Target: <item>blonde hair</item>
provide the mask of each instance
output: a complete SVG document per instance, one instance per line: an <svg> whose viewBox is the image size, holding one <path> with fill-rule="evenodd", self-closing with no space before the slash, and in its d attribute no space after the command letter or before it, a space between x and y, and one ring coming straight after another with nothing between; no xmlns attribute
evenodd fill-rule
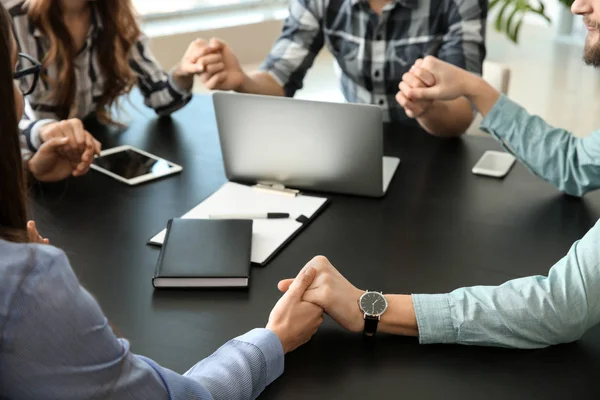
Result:
<svg viewBox="0 0 600 400"><path fill-rule="evenodd" d="M97 102L96 114L99 120L106 123L115 123L111 117L110 108L118 102L119 97L131 91L137 79L129 64L132 48L138 40L141 33L134 8L131 0L101 0L94 2L97 12L97 17L102 21L103 27L102 34L98 36L96 44L99 64L105 84L102 94ZM76 94L77 86L74 64L78 49L75 49L68 29L64 25L58 0L27 0L28 15L33 24L49 39L50 49L42 61L43 69L41 78L51 89L51 97L59 108L59 116L64 119L71 117ZM46 72L49 65L55 65L58 77L50 77Z"/></svg>

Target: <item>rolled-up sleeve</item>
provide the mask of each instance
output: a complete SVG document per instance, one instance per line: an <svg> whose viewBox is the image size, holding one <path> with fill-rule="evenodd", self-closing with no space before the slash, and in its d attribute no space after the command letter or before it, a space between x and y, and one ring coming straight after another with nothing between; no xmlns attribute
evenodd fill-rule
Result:
<svg viewBox="0 0 600 400"><path fill-rule="evenodd" d="M134 46L130 63L132 70L137 74L138 80L138 86L145 99L145 105L155 110L158 115L168 115L178 110L187 104L191 100L192 96L191 92L181 89L174 81L172 75L164 71L151 53L148 44L148 38L143 35Z"/></svg>
<svg viewBox="0 0 600 400"><path fill-rule="evenodd" d="M566 130L552 127L539 117L531 115L519 105L502 95L483 121L480 128L489 133L501 142L507 150L513 154L535 174L568 194L575 196L581 196L587 192L600 187L600 129L583 138L576 137Z"/></svg>
<svg viewBox="0 0 600 400"><path fill-rule="evenodd" d="M448 343L523 348L538 348L577 340L589 329L600 322L600 236L600 221L579 241L574 244L566 256L556 263L550 270L548 276L530 276L509 281L497 287L481 286L458 289L448 294L438 295L412 295L418 325L420 342L424 344L435 343Z"/></svg>
<svg viewBox="0 0 600 400"><path fill-rule="evenodd" d="M444 36L441 46L437 54L438 58L476 74L481 75L483 62L486 54L485 41L485 33L488 8L488 4L486 0L455 0L450 2L450 6L447 15L447 22L448 30Z"/></svg>
<svg viewBox="0 0 600 400"><path fill-rule="evenodd" d="M267 72L283 87L286 96L293 97L296 91L302 88L304 78L324 44L324 35L322 27L322 20L323 8L322 1L292 0L290 4L289 15L285 21L282 33L276 42L267 58L260 68L263 71Z"/></svg>

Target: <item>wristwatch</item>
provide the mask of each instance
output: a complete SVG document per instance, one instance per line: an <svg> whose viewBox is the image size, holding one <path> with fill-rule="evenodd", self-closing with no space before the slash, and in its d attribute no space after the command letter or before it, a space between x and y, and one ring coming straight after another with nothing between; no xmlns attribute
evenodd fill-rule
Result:
<svg viewBox="0 0 600 400"><path fill-rule="evenodd" d="M360 298L358 303L361 310L364 314L364 334L368 336L372 336L376 333L379 320L387 309L388 305L387 301L382 292L371 291L367 290Z"/></svg>

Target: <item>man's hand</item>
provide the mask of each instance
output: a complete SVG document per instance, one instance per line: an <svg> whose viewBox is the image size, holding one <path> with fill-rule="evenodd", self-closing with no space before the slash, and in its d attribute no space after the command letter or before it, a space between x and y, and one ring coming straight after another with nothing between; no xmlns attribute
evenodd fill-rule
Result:
<svg viewBox="0 0 600 400"><path fill-rule="evenodd" d="M41 142L47 142L52 139L57 139L68 138L68 145L58 147L59 154L69 159L72 163L79 164L82 160L82 154L100 154L101 144L93 138L90 133L86 131L81 120L76 118L65 120L48 124L42 127L40 131Z"/></svg>
<svg viewBox="0 0 600 400"><path fill-rule="evenodd" d="M358 302L364 291L358 289L342 276L340 272L335 269L328 259L322 256L318 256L309 262L305 268L310 267L316 269L316 277L312 282L304 294L303 300L313 303L323 308L324 311L340 325L346 329L353 332L359 332L363 330L364 326L364 319L363 314L360 310ZM295 279L290 279L279 282L278 289L283 292L287 292L295 282L297 278Z"/></svg>
<svg viewBox="0 0 600 400"><path fill-rule="evenodd" d="M228 45L224 42L218 39L213 38L203 50L197 62L203 69L203 73L200 74L200 79L207 88L211 90L222 90L226 91L231 90L239 91L244 82L246 77L236 56Z"/></svg>
<svg viewBox="0 0 600 400"><path fill-rule="evenodd" d="M470 73L465 70L431 56L429 56L422 60L420 58L411 69L412 73L425 85L418 87L413 87L405 85L402 93L410 100L416 101L429 100L453 100L463 96L467 96L472 95L471 90L480 78Z"/></svg>
<svg viewBox="0 0 600 400"><path fill-rule="evenodd" d="M287 286L287 292L282 296L273 309L270 315L266 328L272 331L277 335L281 342L283 347L284 353L290 352L309 341L323 321L323 312L322 308L303 300L303 296L306 290L312 283L316 273L315 269L308 266L303 268L291 284Z"/></svg>
<svg viewBox="0 0 600 400"><path fill-rule="evenodd" d="M427 112L433 103L433 100L415 100L408 97L407 94L412 88L424 88L433 84L435 84L435 82L428 84L419 77L424 74L418 74L417 71L418 66L422 63L422 60L418 60L409 71L403 75L402 81L399 85L400 91L397 93L396 98L397 102L405 109L406 115L410 118L418 118Z"/></svg>
<svg viewBox="0 0 600 400"><path fill-rule="evenodd" d="M186 90L191 91L194 83L194 76L200 76L204 73L212 76L223 71L225 67L222 59L222 55L205 40L200 38L195 40L190 44L181 61L173 71L173 77L178 86Z"/></svg>
<svg viewBox="0 0 600 400"><path fill-rule="evenodd" d="M38 231L36 225L34 221L29 221L27 224L27 228L28 238L30 243L44 244L46 245L50 244L49 240L41 236Z"/></svg>
<svg viewBox="0 0 600 400"><path fill-rule="evenodd" d="M76 177L84 175L88 172L91 164L94 158L94 154L100 154L101 145L88 135L86 139L84 152L77 161L73 161L65 155L70 151L70 138L66 137L58 138L53 138L43 143L39 149L31 158L28 162L28 168L34 177L38 180L44 182L52 182L64 179L72 175Z"/></svg>

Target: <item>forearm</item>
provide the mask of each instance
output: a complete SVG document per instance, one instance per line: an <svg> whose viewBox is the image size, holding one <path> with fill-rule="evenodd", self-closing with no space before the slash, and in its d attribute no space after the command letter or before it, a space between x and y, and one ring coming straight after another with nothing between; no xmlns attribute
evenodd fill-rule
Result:
<svg viewBox="0 0 600 400"><path fill-rule="evenodd" d="M567 255L551 268L547 277L533 276L512 280L500 286L483 286L462 288L444 295L413 295L413 299L421 343L452 343L523 348L538 348L577 340L591 327L600 322L600 268L600 251L597 244L600 239L600 224L597 224L583 239L575 243Z"/></svg>
<svg viewBox="0 0 600 400"><path fill-rule="evenodd" d="M277 96L284 96L285 94L284 89L270 73L263 71L257 71L249 74L245 74L244 80L241 86L236 91L243 93Z"/></svg>
<svg viewBox="0 0 600 400"><path fill-rule="evenodd" d="M215 352L211 357L205 358L183 375L194 380L211 393L214 399L254 399L269 385L283 373L284 363L284 355L282 345L278 338L272 331L265 329L256 329L228 342Z"/></svg>
<svg viewBox="0 0 600 400"><path fill-rule="evenodd" d="M433 135L443 137L454 137L463 134L468 128L472 122L474 114L471 106L466 98L462 97L457 99L449 101L434 101L433 103L422 116L418 117L417 120L422 127L428 132Z"/></svg>
<svg viewBox="0 0 600 400"><path fill-rule="evenodd" d="M192 91L194 83L194 75L189 74L185 74L181 71L180 64L172 70L171 74L171 78L173 82L180 90L188 93Z"/></svg>
<svg viewBox="0 0 600 400"><path fill-rule="evenodd" d="M571 195L580 196L591 190L600 187L600 165L597 160L600 152L600 130L584 138L574 137L569 131L551 126L538 116L530 115L525 109L501 95L480 78L471 75L465 81L464 92L485 118L481 125L481 129L489 133L501 142L507 150L513 154L534 173L563 191Z"/></svg>
<svg viewBox="0 0 600 400"><path fill-rule="evenodd" d="M378 331L390 334L409 336L418 336L418 327L412 300L411 295L385 295L386 299L388 302L388 309L382 316L378 326Z"/></svg>
<svg viewBox="0 0 600 400"><path fill-rule="evenodd" d="M465 71L464 90L465 97L469 100L483 117L486 117L492 109L500 97L500 93L480 77L469 73Z"/></svg>

